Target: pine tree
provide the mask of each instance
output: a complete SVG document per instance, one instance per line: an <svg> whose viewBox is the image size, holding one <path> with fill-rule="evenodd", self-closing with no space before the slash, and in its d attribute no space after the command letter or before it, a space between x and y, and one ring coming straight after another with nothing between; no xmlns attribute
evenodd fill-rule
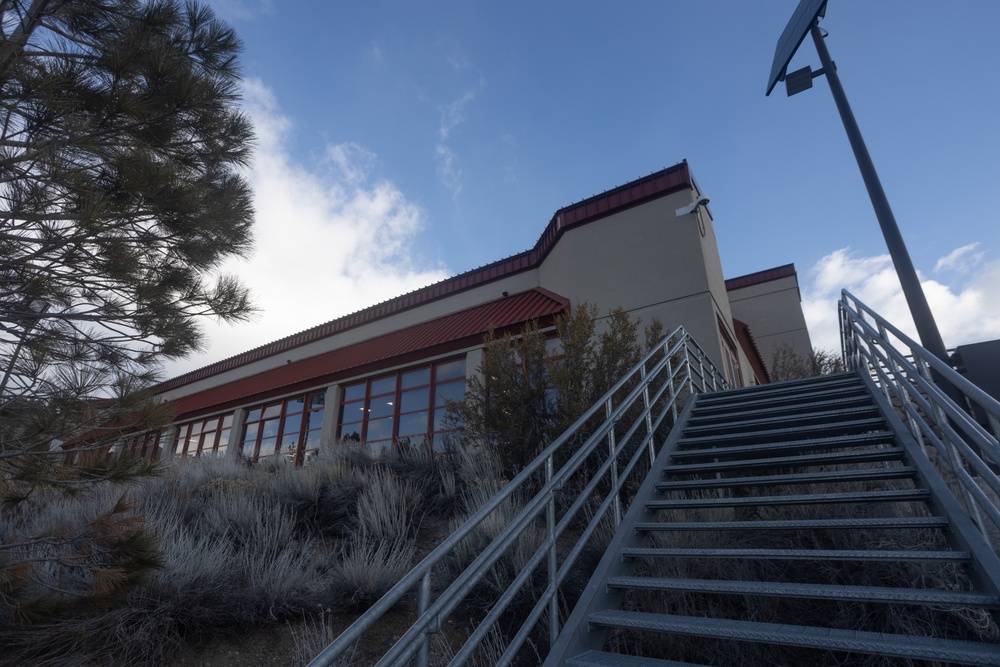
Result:
<svg viewBox="0 0 1000 667"><path fill-rule="evenodd" d="M250 187L241 174L249 159L253 141L251 124L239 107L238 39L233 30L197 3L163 0L0 0L0 379L0 499L15 506L42 485L77 490L97 480L123 478L144 470L103 455L109 441L119 437L123 420L149 426L164 418L142 396L163 360L186 356L202 345L197 318L210 315L228 321L243 320L252 312L247 289L234 278L218 272L224 259L247 254L251 246L253 214ZM85 442L97 455L67 467L60 446ZM0 575L31 555L0 543ZM126 544L136 533L123 527L120 542ZM76 534L71 545L85 541ZM0 597L6 585L0 576Z"/></svg>

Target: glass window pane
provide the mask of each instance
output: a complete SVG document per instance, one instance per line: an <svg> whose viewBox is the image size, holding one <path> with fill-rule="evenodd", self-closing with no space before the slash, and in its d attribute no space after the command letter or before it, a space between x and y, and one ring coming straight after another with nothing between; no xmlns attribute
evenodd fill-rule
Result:
<svg viewBox="0 0 1000 667"><path fill-rule="evenodd" d="M419 389L404 392L401 394L400 407L400 412L407 412L429 408L430 391L427 387Z"/></svg>
<svg viewBox="0 0 1000 667"><path fill-rule="evenodd" d="M462 381L455 381L436 386L435 406L443 406L446 400L460 401L464 399L465 383Z"/></svg>
<svg viewBox="0 0 1000 667"><path fill-rule="evenodd" d="M230 414L223 417L222 424L222 428L231 428L233 420L233 416L234 415Z"/></svg>
<svg viewBox="0 0 1000 667"><path fill-rule="evenodd" d="M426 434L428 431L428 411L404 414L400 417L398 435L401 437L405 436Z"/></svg>
<svg viewBox="0 0 1000 667"><path fill-rule="evenodd" d="M450 432L437 433L432 436L432 447L433 451L438 452L455 451L457 448L457 434L453 431L448 431Z"/></svg>
<svg viewBox="0 0 1000 667"><path fill-rule="evenodd" d="M265 438L277 436L280 419L272 419L262 423L262 437Z"/></svg>
<svg viewBox="0 0 1000 667"><path fill-rule="evenodd" d="M271 456L276 453L277 437L262 439L258 456L261 457Z"/></svg>
<svg viewBox="0 0 1000 667"><path fill-rule="evenodd" d="M393 375L372 381L371 386L370 395L374 396L394 392L396 385L396 376Z"/></svg>
<svg viewBox="0 0 1000 667"><path fill-rule="evenodd" d="M213 417L206 420L205 421L201 431L205 432L213 432L217 430L219 419L218 417Z"/></svg>
<svg viewBox="0 0 1000 667"><path fill-rule="evenodd" d="M174 455L183 455L184 449L186 443L186 439L181 439L179 438L175 446Z"/></svg>
<svg viewBox="0 0 1000 667"><path fill-rule="evenodd" d="M252 424L247 424L243 438L244 442L255 442L259 428L259 423Z"/></svg>
<svg viewBox="0 0 1000 667"><path fill-rule="evenodd" d="M322 409L325 404L325 393L317 393L319 394L314 394L308 397L308 408L311 410Z"/></svg>
<svg viewBox="0 0 1000 667"><path fill-rule="evenodd" d="M283 428L283 434L298 434L301 428L302 416L301 414L294 414L285 417Z"/></svg>
<svg viewBox="0 0 1000 667"><path fill-rule="evenodd" d="M359 384L348 385L343 388L343 401L348 402L362 399L365 395L366 383L357 383Z"/></svg>
<svg viewBox="0 0 1000 667"><path fill-rule="evenodd" d="M252 442L244 442L243 447L243 454L247 459L253 459L256 443L251 441Z"/></svg>
<svg viewBox="0 0 1000 667"><path fill-rule="evenodd" d="M322 425L324 413L323 411L314 411L316 412L307 413L306 418L306 423L305 427L307 430L322 429Z"/></svg>
<svg viewBox="0 0 1000 667"><path fill-rule="evenodd" d="M287 456L292 457L296 455L298 450L298 434L293 435L286 435L281 438L281 454Z"/></svg>
<svg viewBox="0 0 1000 667"><path fill-rule="evenodd" d="M562 355L563 351L562 343L560 338L548 338L545 342L546 357L552 357Z"/></svg>
<svg viewBox="0 0 1000 667"><path fill-rule="evenodd" d="M247 412L246 419L245 417L244 423L249 423L259 421L261 414L261 408L257 408Z"/></svg>
<svg viewBox="0 0 1000 667"><path fill-rule="evenodd" d="M265 419L279 416L281 413L281 403L265 407L262 417Z"/></svg>
<svg viewBox="0 0 1000 667"><path fill-rule="evenodd" d="M342 440L350 440L359 441L361 438L361 428L359 423L356 424L342 425L338 434L338 438Z"/></svg>
<svg viewBox="0 0 1000 667"><path fill-rule="evenodd" d="M433 431L440 431L451 426L450 424L446 424L445 418L447 413L447 408L437 408L434 412L434 416Z"/></svg>
<svg viewBox="0 0 1000 667"><path fill-rule="evenodd" d="M392 432L393 421L392 417L382 419L378 419L369 421L365 440L370 441L391 438Z"/></svg>
<svg viewBox="0 0 1000 667"><path fill-rule="evenodd" d="M394 396L390 395L371 399L368 415L369 420L392 415L394 411L394 406L393 402Z"/></svg>
<svg viewBox="0 0 1000 667"><path fill-rule="evenodd" d="M306 449L311 449L318 448L320 444L322 437L322 431L317 430L313 430L308 432L306 436Z"/></svg>
<svg viewBox="0 0 1000 667"><path fill-rule="evenodd" d="M435 379L439 382L444 380L465 377L466 363L464 358L452 361L443 363L436 365Z"/></svg>
<svg viewBox="0 0 1000 667"><path fill-rule="evenodd" d="M285 410L285 414L293 414L302 412L304 407L304 398L297 398L295 399L291 399L287 401Z"/></svg>
<svg viewBox="0 0 1000 667"><path fill-rule="evenodd" d="M218 456L224 456L227 449L227 445L220 443L218 448L215 451L215 455Z"/></svg>
<svg viewBox="0 0 1000 667"><path fill-rule="evenodd" d="M418 386L428 385L430 382L430 368L423 368L416 370L407 372L402 375L401 380L401 385L403 389L406 389Z"/></svg>
<svg viewBox="0 0 1000 667"><path fill-rule="evenodd" d="M227 428L221 431L219 435L218 448L219 451L224 451L229 442L229 438L232 430Z"/></svg>
<svg viewBox="0 0 1000 667"><path fill-rule="evenodd" d="M191 424L191 433L196 434L200 433L202 429L202 422L196 422Z"/></svg>

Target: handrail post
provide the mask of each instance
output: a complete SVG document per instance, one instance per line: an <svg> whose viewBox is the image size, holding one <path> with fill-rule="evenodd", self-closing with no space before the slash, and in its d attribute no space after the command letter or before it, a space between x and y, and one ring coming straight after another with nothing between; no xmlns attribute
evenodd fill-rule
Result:
<svg viewBox="0 0 1000 667"><path fill-rule="evenodd" d="M548 557L548 586L550 591L549 610L550 626L549 631L550 649L554 646L559 634L559 617L557 580L558 576L558 564L556 546L556 519L555 490L550 487L546 513L546 518L549 542L550 542ZM549 456L546 460L545 468L546 472L546 484L550 483L554 473L553 457Z"/></svg>
<svg viewBox="0 0 1000 667"><path fill-rule="evenodd" d="M647 373L645 367L643 366L640 374L643 385L643 397L645 421L647 432L647 445L651 466L655 459L655 447L653 433L649 388L649 383L647 380Z"/></svg>
<svg viewBox="0 0 1000 667"><path fill-rule="evenodd" d="M431 591L431 572L429 569L425 574L421 581L418 598L418 617L426 613L430 605ZM421 635L420 646L416 662L418 667L427 667L429 659L429 636L434 628L431 627Z"/></svg>
<svg viewBox="0 0 1000 667"><path fill-rule="evenodd" d="M615 425L612 424L607 436L609 456L612 464L609 472L611 479L613 497L615 526L616 528L620 525L622 518L621 504L619 491L618 466L616 447L616 442ZM609 421L613 412L613 407L612 400L610 397L605 404L606 412L606 417Z"/></svg>

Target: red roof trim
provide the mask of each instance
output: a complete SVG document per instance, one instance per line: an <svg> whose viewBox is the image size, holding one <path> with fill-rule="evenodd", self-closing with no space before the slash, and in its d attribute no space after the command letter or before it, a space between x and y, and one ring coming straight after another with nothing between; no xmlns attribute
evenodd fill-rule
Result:
<svg viewBox="0 0 1000 667"><path fill-rule="evenodd" d="M754 273L725 280L726 290L730 291L783 278L797 275L794 264L789 264L764 270Z"/></svg>
<svg viewBox="0 0 1000 667"><path fill-rule="evenodd" d="M569 300L547 290L536 288L453 313L445 316L278 367L176 399L169 404L176 415L190 417L199 412L214 411L335 381L366 374L382 369L435 356L481 343L483 334L491 329L501 333L535 319L547 327L555 316L569 309Z"/></svg>
<svg viewBox="0 0 1000 667"><path fill-rule="evenodd" d="M549 253L566 230L589 223L646 202L694 186L686 160L678 164L564 208L557 211L532 249L492 263L320 325L163 382L154 388L155 392L162 393L294 348L468 289L537 267Z"/></svg>
<svg viewBox="0 0 1000 667"><path fill-rule="evenodd" d="M766 365L763 360L756 342L748 325L739 319L734 318L733 322L736 332L737 338L753 369L756 376L761 383L770 383L771 381Z"/></svg>

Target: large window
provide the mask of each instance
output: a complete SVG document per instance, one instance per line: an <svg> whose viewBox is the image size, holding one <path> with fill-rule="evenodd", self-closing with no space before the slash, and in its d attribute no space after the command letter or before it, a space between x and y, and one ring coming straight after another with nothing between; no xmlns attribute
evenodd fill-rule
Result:
<svg viewBox="0 0 1000 667"><path fill-rule="evenodd" d="M435 451L443 451L449 434L445 420L447 401L462 401L465 391L465 358L460 358L380 376L344 386L338 433L339 439L362 441L377 447L387 447L396 442L424 443L429 442Z"/></svg>
<svg viewBox="0 0 1000 667"><path fill-rule="evenodd" d="M738 388L744 386L737 350L735 344L726 331L724 326L720 320L718 324L721 346L724 358L725 367L724 372L731 388Z"/></svg>
<svg viewBox="0 0 1000 667"><path fill-rule="evenodd" d="M233 413L225 415L219 415L180 425L175 450L175 455L197 456L214 454L221 455L225 453L229 443L233 419Z"/></svg>
<svg viewBox="0 0 1000 667"><path fill-rule="evenodd" d="M263 404L247 409L242 440L242 453L252 461L280 454L300 463L319 449L322 433L322 425L325 406L325 390Z"/></svg>

